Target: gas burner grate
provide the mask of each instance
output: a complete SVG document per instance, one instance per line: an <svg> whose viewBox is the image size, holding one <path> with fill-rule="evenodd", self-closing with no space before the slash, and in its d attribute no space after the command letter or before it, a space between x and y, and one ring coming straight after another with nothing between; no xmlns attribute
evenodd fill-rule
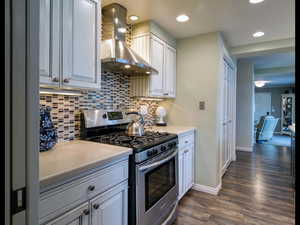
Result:
<svg viewBox="0 0 300 225"><path fill-rule="evenodd" d="M100 136L95 140L101 143L117 145L126 147L137 148L143 148L154 144L162 141L170 136L171 134L164 132L154 132L148 131L142 136L129 136L124 132L116 132L103 135Z"/></svg>

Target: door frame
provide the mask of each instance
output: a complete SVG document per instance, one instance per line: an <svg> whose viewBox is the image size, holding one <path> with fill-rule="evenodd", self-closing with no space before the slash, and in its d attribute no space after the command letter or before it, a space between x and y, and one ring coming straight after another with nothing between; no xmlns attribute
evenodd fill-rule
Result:
<svg viewBox="0 0 300 225"><path fill-rule="evenodd" d="M237 71L236 66L234 61L226 55L224 54L222 58L222 65L221 81L222 79L221 86L221 93L225 92L224 91L225 74L225 65L223 64L227 63L228 67L230 67L232 71L232 78L234 81L233 95L232 104L233 108L232 109L232 125L233 129L232 138L233 146L230 153L231 158L231 162L236 160L236 149L235 145L236 139L236 83ZM222 177L225 173L226 169L224 172L223 169L223 150L222 143L224 134L223 131L223 122L224 111L223 113L224 107L224 103L222 99L221 113L220 116L221 116L220 123L220 130L219 151L219 155L220 181L221 185L222 183Z"/></svg>
<svg viewBox="0 0 300 225"><path fill-rule="evenodd" d="M8 169L5 173L6 184L5 219L5 225L27 225L38 224L39 181L39 57L39 22L39 0L5 0L5 30L9 32L5 32L5 67L5 126L5 167ZM20 188L25 195L24 201L24 209L17 210L13 215L13 201L11 197L14 192Z"/></svg>

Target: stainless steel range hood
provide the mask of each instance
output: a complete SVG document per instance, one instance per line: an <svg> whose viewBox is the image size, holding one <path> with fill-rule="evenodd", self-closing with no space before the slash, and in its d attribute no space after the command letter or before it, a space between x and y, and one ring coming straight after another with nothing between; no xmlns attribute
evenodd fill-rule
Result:
<svg viewBox="0 0 300 225"><path fill-rule="evenodd" d="M126 45L125 41L126 25L127 13L127 9L121 5L116 3L113 3L102 8L103 39L101 47L101 57L102 67L103 71L119 72L124 74L133 75L146 75L155 74L159 72L154 68L141 57Z"/></svg>

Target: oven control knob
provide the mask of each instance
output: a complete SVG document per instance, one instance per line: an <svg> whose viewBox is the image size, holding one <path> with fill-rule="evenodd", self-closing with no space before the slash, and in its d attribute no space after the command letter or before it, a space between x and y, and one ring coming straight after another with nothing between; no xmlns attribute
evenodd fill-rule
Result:
<svg viewBox="0 0 300 225"><path fill-rule="evenodd" d="M108 118L107 117L106 113L104 114L103 114L102 118L103 116L103 120L104 119Z"/></svg>
<svg viewBox="0 0 300 225"><path fill-rule="evenodd" d="M157 148L156 150L155 148L153 151L153 154L157 154L158 152Z"/></svg>
<svg viewBox="0 0 300 225"><path fill-rule="evenodd" d="M147 156L151 156L155 153L154 152L153 150L149 150L147 153Z"/></svg>
<svg viewBox="0 0 300 225"><path fill-rule="evenodd" d="M161 151L165 151L166 150L166 146L161 146Z"/></svg>

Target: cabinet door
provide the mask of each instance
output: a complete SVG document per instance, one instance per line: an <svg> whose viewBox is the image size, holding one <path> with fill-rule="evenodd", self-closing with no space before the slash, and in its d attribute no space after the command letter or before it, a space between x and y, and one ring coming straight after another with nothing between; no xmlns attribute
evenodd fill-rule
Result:
<svg viewBox="0 0 300 225"><path fill-rule="evenodd" d="M125 184L119 185L107 192L102 195L91 200L92 217L91 218L91 225L127 225L127 216L128 212L127 208L128 200L127 181Z"/></svg>
<svg viewBox="0 0 300 225"><path fill-rule="evenodd" d="M185 192L189 190L192 186L193 182L193 146L189 146L184 152L184 177L185 181L184 182L184 186Z"/></svg>
<svg viewBox="0 0 300 225"><path fill-rule="evenodd" d="M149 90L150 92L150 96L163 96L164 92L163 78L164 76L164 43L159 39L152 35L151 37L150 44L150 62L153 67L157 70L158 70L158 74L151 75L150 80L150 86Z"/></svg>
<svg viewBox="0 0 300 225"><path fill-rule="evenodd" d="M60 15L59 11L60 9L58 0L40 0L40 18L39 41L39 59L40 81L41 85L54 85L59 86L59 25Z"/></svg>
<svg viewBox="0 0 300 225"><path fill-rule="evenodd" d="M180 200L184 192L184 151L179 151L178 160L178 182L179 188L179 192L178 196Z"/></svg>
<svg viewBox="0 0 300 225"><path fill-rule="evenodd" d="M133 50L147 62L150 63L150 54L149 56L150 50L150 35L146 34L144 35L143 35L135 37L132 38L131 49Z"/></svg>
<svg viewBox="0 0 300 225"><path fill-rule="evenodd" d="M66 213L62 216L50 222L45 224L46 225L89 225L89 216L90 212L88 203L85 203L80 206Z"/></svg>
<svg viewBox="0 0 300 225"><path fill-rule="evenodd" d="M164 95L168 96L169 97L175 97L176 87L176 50L170 46L166 44L165 45L165 51L164 64L165 68L164 73Z"/></svg>
<svg viewBox="0 0 300 225"><path fill-rule="evenodd" d="M63 8L63 57L62 61L63 65L62 72L62 82L63 86L77 87L82 88L100 88L101 68L100 54L101 30L101 5L100 1L94 0L62 0Z"/></svg>

